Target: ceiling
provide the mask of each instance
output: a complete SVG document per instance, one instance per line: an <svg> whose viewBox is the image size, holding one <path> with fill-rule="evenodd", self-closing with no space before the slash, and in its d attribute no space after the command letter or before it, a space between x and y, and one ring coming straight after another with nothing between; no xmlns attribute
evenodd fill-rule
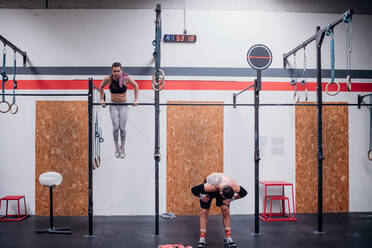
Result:
<svg viewBox="0 0 372 248"><path fill-rule="evenodd" d="M154 9L157 3L161 4L163 9L183 9L185 5L187 9L216 10L232 10L255 11L309 12L314 13L341 13L350 8L354 8L355 14L372 14L372 0L104 0L17 0L0 0L0 8L42 9L48 8L49 9Z"/></svg>

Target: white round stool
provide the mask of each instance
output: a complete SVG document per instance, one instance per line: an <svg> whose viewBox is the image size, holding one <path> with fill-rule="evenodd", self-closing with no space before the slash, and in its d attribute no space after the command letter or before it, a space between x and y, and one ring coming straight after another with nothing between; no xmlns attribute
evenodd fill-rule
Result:
<svg viewBox="0 0 372 248"><path fill-rule="evenodd" d="M48 172L44 173L39 176L39 180L40 184L44 186L51 187L60 185L63 179L62 175L60 173L54 172Z"/></svg>

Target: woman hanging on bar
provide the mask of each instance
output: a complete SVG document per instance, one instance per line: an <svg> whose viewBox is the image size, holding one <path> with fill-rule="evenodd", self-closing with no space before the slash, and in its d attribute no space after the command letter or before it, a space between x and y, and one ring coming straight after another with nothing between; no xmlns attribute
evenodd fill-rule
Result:
<svg viewBox="0 0 372 248"><path fill-rule="evenodd" d="M128 74L123 71L120 62L116 62L112 64L112 74L105 77L101 84L99 89L100 93L100 102L103 107L107 106L106 105L104 97L104 89L108 84L111 96L111 101L114 103L127 103L127 89L128 83L134 87L134 96L133 107L138 105L137 98L138 100L138 85ZM128 105L110 105L110 113L112 121L113 127L113 134L115 145L115 157L124 159L126 155L125 150L126 128L126 124L128 116ZM121 144L119 145L118 139L119 135L119 129L120 131Z"/></svg>

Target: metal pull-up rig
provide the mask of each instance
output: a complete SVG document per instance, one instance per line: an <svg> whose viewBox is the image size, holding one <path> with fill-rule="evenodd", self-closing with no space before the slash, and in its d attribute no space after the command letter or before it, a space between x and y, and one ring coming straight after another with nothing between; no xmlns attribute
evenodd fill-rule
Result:
<svg viewBox="0 0 372 248"><path fill-rule="evenodd" d="M297 51L303 49L309 44L314 41L316 42L316 59L317 81L317 105L318 141L318 157L317 155L318 163L318 207L317 230L313 233L318 234L323 234L323 182L322 178L323 174L323 160L325 159L323 155L322 125L322 106L325 105L322 101L322 81L321 50L325 34L326 34L327 30L331 30L340 23L350 21L353 14L353 10L349 9L337 18L331 23L323 28L319 26L316 27L315 34L309 38L287 53L283 54L283 67L286 68L287 60L291 55L295 55Z"/></svg>

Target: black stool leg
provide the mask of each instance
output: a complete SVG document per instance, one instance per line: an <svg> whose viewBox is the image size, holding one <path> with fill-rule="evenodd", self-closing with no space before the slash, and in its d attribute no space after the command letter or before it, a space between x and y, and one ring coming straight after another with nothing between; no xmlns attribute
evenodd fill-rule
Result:
<svg viewBox="0 0 372 248"><path fill-rule="evenodd" d="M50 191L50 214L49 229L37 230L36 233L43 233L60 234L71 234L70 228L69 227L55 228L54 226L53 207L53 187L49 187Z"/></svg>
<svg viewBox="0 0 372 248"><path fill-rule="evenodd" d="M53 211L53 187L49 187L50 195L50 220L49 229L53 229L54 227L53 218L54 220Z"/></svg>

